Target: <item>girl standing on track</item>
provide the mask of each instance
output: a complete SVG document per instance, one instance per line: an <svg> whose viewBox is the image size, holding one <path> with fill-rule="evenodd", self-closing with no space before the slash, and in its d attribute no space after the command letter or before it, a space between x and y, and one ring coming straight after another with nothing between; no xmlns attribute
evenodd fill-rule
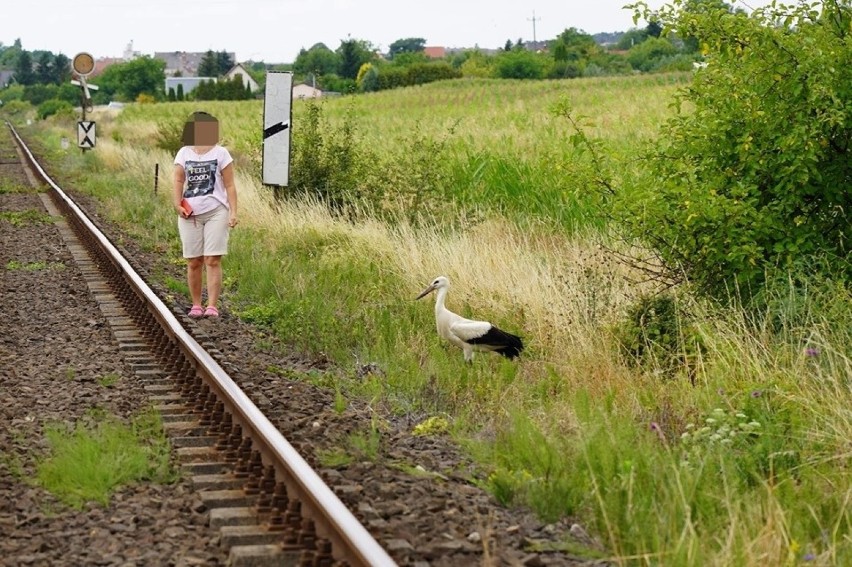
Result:
<svg viewBox="0 0 852 567"><path fill-rule="evenodd" d="M217 305L222 286L221 257L227 253L229 232L237 223L237 198L234 176L233 160L228 150L218 144L219 126L217 119L206 112L194 112L184 126L183 137L184 145L175 156L173 204L179 215L178 224L184 257L187 261L187 280L192 302L188 315L193 318L219 316ZM205 269L207 284L207 307L202 308L202 280Z"/></svg>

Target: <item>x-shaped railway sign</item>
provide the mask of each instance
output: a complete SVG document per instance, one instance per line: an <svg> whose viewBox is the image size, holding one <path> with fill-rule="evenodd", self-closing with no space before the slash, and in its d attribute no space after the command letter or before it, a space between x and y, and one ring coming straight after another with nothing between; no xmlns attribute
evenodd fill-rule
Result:
<svg viewBox="0 0 852 567"><path fill-rule="evenodd" d="M79 121L77 131L78 143L78 147L86 149L94 148L96 143L96 123L93 121Z"/></svg>

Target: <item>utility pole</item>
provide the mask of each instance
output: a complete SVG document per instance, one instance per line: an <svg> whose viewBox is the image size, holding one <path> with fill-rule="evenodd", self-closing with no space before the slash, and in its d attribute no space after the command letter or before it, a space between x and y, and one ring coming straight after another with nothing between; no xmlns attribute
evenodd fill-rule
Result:
<svg viewBox="0 0 852 567"><path fill-rule="evenodd" d="M528 17L528 21L531 21L533 25L533 42L537 49L536 25L536 21L540 21L541 18L536 18L534 9L533 12L533 16L530 20Z"/></svg>

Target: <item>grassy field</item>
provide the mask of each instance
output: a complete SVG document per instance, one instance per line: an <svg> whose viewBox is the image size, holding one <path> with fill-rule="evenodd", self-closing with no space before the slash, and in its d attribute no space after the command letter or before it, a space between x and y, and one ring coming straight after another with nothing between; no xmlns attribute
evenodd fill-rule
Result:
<svg viewBox="0 0 852 567"><path fill-rule="evenodd" d="M357 134L342 146L360 159L355 187L363 193L381 190L382 201L352 202L349 216L333 212L309 196L277 200L258 178L261 103L203 103L221 122L222 141L236 153L241 222L225 262L225 308L264 327L308 355L327 357L340 369L332 377L285 374L336 389L340 399L367 398L381 412L446 418L450 433L491 472L482 482L506 505L530 505L544 518L575 517L591 530L618 564L679 565L840 565L852 563L850 458L852 454L852 311L848 289L829 281L767 289L769 309L760 313L715 305L680 290L667 302L653 303L655 343L637 342L637 320L655 287L619 257L647 252L614 237L614 229L598 213L604 206L595 181L602 175L624 190L654 181L640 161L647 144L661 135L675 91L688 75L542 82L459 81L327 101L320 110L329 141L348 125ZM61 167L88 174L74 183L102 200L105 211L145 245L180 264L176 225L168 196L171 154L155 148L159 130L202 106L193 102L129 107L116 117L98 116L99 148L84 155L59 150L58 138L69 125L57 122L42 131ZM481 355L465 366L461 353L436 337L432 303L413 299L436 275L448 275L453 284L447 306L464 315L483 318L523 336L528 348L518 363ZM552 110L560 102L569 104L604 161L597 162L571 142L572 126ZM293 133L296 152L321 151L303 146L309 106L295 103ZM155 163L161 164L160 192L152 192ZM168 279L176 294L185 294L185 283ZM373 362L380 371L361 377L361 370ZM433 189L422 197L417 184Z"/></svg>

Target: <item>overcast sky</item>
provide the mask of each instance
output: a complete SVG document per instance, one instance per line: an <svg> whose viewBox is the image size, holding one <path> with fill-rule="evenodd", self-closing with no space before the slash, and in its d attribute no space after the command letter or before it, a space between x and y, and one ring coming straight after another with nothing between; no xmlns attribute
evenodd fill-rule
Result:
<svg viewBox="0 0 852 567"><path fill-rule="evenodd" d="M396 39L415 37L425 39L428 46L500 48L509 40L551 40L566 28L574 27L589 33L624 31L633 27L632 13L621 8L633 0L534 0L530 2L499 0L423 0L416 2L397 0L16 0L4 2L0 24L0 42L9 46L19 37L26 50L42 49L71 56L85 50L96 57L120 57L131 40L135 51L151 55L156 51L234 51L238 61L292 62L300 50L321 42L335 50L346 37L368 41L385 52ZM737 0L737 5L761 6L769 0ZM647 0L648 5L656 9L666 2Z"/></svg>

